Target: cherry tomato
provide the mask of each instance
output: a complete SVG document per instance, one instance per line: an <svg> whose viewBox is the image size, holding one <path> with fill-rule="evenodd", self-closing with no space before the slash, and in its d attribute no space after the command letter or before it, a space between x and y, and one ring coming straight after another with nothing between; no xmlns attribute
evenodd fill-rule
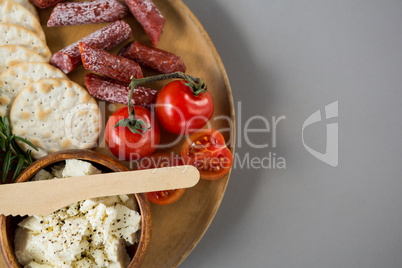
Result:
<svg viewBox="0 0 402 268"><path fill-rule="evenodd" d="M191 135L184 143L181 150L181 156L184 163L195 166L200 172L200 178L208 180L215 180L222 177L230 171L233 161L233 156L229 149L226 146L224 138L220 132L212 129L203 129Z"/></svg>
<svg viewBox="0 0 402 268"><path fill-rule="evenodd" d="M114 155L121 160L127 160L125 161L135 160L151 154L154 152L160 141L160 129L153 116L149 110L140 106L134 106L135 116L137 120L143 120L145 124L145 129L151 128L141 134L139 133L133 133L127 126L118 126L114 127L116 123L125 118L129 117L127 106L118 110L109 117L105 131L105 139L109 148Z"/></svg>
<svg viewBox="0 0 402 268"><path fill-rule="evenodd" d="M175 190L171 190L152 192L146 193L148 199L153 203L159 205L167 205L172 203L178 200L183 194L185 190L186 189L173 189Z"/></svg>
<svg viewBox="0 0 402 268"><path fill-rule="evenodd" d="M183 165L183 163L179 157L172 154L166 153L157 153L150 156L144 158L139 162L138 169L142 170L145 169L159 168L161 167L176 166ZM154 203L160 205L165 205L170 204L178 200L182 196L185 191L184 187L183 189L178 189L162 191L152 192L146 193L149 200Z"/></svg>
<svg viewBox="0 0 402 268"><path fill-rule="evenodd" d="M187 81L181 80L175 80L164 86L157 96L155 108L155 113L161 126L169 132L177 135L193 133L194 132L205 126L212 116L214 109L213 101L210 93L207 91L196 96L190 87L184 84Z"/></svg>

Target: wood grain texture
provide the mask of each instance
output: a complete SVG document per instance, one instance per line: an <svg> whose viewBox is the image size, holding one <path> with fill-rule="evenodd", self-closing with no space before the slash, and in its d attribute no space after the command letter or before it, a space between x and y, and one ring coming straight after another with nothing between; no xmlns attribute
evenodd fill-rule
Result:
<svg viewBox="0 0 402 268"><path fill-rule="evenodd" d="M203 78L206 82L215 104L214 114L208 127L220 130L229 143L229 147L234 154L235 140L235 115L232 95L228 78L220 58L212 42L200 23L187 7L179 0L154 0L166 20L162 36L158 44L159 48L175 53L183 59L187 69L186 73ZM229 173L224 177L215 181L207 181L201 180L195 187L188 189L178 201L168 206L160 206L151 204L153 233L149 249L144 262L141 267L177 267L188 255L192 251L208 228L214 217L219 207L229 180ZM72 43L101 28L107 24L69 26L53 28L47 28L46 23L51 13L52 9L39 10L41 22L45 32L48 45L53 53ZM133 31L133 37L110 52L115 54L130 41L136 40L152 46L150 39L131 15L123 20L129 23ZM175 152L178 156L184 139L161 130L161 144L166 144L177 141L173 147L158 150L157 152ZM88 72L81 66L69 74L69 78L84 86L84 75ZM104 118L108 118L112 113L122 106L103 102L99 102ZM100 139L99 145L95 150L113 157L106 145L102 133ZM145 86L160 90L166 82L157 82ZM130 169L136 168L134 163L122 162ZM154 73L151 71L144 69L144 76Z"/></svg>

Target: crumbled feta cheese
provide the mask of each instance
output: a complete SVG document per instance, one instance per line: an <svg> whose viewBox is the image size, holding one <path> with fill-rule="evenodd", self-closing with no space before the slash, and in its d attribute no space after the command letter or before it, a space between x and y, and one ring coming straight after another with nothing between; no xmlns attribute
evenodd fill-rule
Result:
<svg viewBox="0 0 402 268"><path fill-rule="evenodd" d="M54 267L46 264L41 264L33 261L31 262L27 265L26 264L25 268L50 268Z"/></svg>
<svg viewBox="0 0 402 268"><path fill-rule="evenodd" d="M43 229L43 218L40 216L33 215L35 216L25 218L25 219L18 224L19 226L29 230L33 232L34 233L40 233Z"/></svg>
<svg viewBox="0 0 402 268"><path fill-rule="evenodd" d="M90 199L93 201L98 204L101 203L107 206L112 206L118 203L121 203L122 201L120 197L118 196L107 196L109 197L96 198Z"/></svg>
<svg viewBox="0 0 402 268"><path fill-rule="evenodd" d="M141 218L138 212L132 210L121 204L117 204L114 208L109 207L108 210L109 211L108 215L110 219L109 223L110 229L110 233L117 237L125 240L128 245L133 245L136 241L135 233L139 228L140 220Z"/></svg>
<svg viewBox="0 0 402 268"><path fill-rule="evenodd" d="M130 260L126 250L126 245L132 245L136 240L136 233L140 228L141 215L131 208L136 208L136 203L133 195L115 196L91 199L78 202L57 211L49 215L40 215L28 217L19 223L15 235L15 253L19 262L25 267L92 267L126 267ZM73 175L79 176L92 174L99 171L90 164L76 159L77 162L68 161L64 169L54 168L55 174L42 173L41 177L53 178L53 175Z"/></svg>
<svg viewBox="0 0 402 268"><path fill-rule="evenodd" d="M78 261L75 262L74 265L75 268L96 268L101 266L97 266L91 259L86 257L87 258L83 258Z"/></svg>
<svg viewBox="0 0 402 268"><path fill-rule="evenodd" d="M30 180L34 181L45 180L52 179L54 176L49 172L45 170L41 170Z"/></svg>
<svg viewBox="0 0 402 268"><path fill-rule="evenodd" d="M126 195L127 198L121 198L124 205L132 210L139 211L138 205L135 199L134 195Z"/></svg>
<svg viewBox="0 0 402 268"><path fill-rule="evenodd" d="M125 194L121 194L123 195L119 195L119 197L123 203L125 203L129 200L129 196Z"/></svg>
<svg viewBox="0 0 402 268"><path fill-rule="evenodd" d="M123 241L124 240L116 239L111 239L109 240L108 240L104 247L105 252L107 257L111 261L108 267L117 267L122 268L127 267L129 261L129 257L125 249L125 245Z"/></svg>
<svg viewBox="0 0 402 268"><path fill-rule="evenodd" d="M66 164L62 172L62 177L65 178L83 176L96 174L100 174L102 172L96 168L91 164L88 162L83 161L75 159L68 159L67 161L66 159Z"/></svg>
<svg viewBox="0 0 402 268"><path fill-rule="evenodd" d="M26 265L30 263L31 260L36 259L36 260L40 259L44 260L45 259L44 254L41 250L34 246L32 242L33 242L33 234L31 233L26 229L21 228L17 228L16 232L15 233L15 237L14 237L16 241L21 241L20 243L16 243L15 247L14 252L18 260L22 265Z"/></svg>
<svg viewBox="0 0 402 268"><path fill-rule="evenodd" d="M90 210L94 209L98 203L97 203L90 199L86 200L82 202L81 201L80 212L85 214L86 213Z"/></svg>
<svg viewBox="0 0 402 268"><path fill-rule="evenodd" d="M105 250L97 249L91 249L90 252L90 254L93 258L96 264L97 265L101 267L107 267L109 263L107 260L109 259L104 251Z"/></svg>
<svg viewBox="0 0 402 268"><path fill-rule="evenodd" d="M62 175L65 165L66 164L57 164L59 165L55 165L51 167L52 173L53 174L55 178L60 178L64 177Z"/></svg>

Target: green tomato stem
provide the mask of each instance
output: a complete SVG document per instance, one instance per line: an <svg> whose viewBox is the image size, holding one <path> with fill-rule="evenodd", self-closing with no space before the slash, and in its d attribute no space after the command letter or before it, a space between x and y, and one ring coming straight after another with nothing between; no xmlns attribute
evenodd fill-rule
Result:
<svg viewBox="0 0 402 268"><path fill-rule="evenodd" d="M192 91L195 96L205 93L207 89L207 85L203 79L188 75L182 72L174 72L176 73L162 74L143 78L137 79L131 76L131 81L129 85L131 90L130 91L128 101L128 110L129 118L123 119L118 122L114 127L121 126L127 127L134 133L144 134L148 130L151 128L146 126L145 122L142 120L137 120L135 114L134 103L132 102L132 98L134 90L137 86L148 83L177 78L185 80L184 84L188 86Z"/></svg>
<svg viewBox="0 0 402 268"><path fill-rule="evenodd" d="M131 90L130 92L130 96L132 96L131 92L133 92L134 88L140 85L148 83L160 81L164 80L177 78L178 79L182 79L187 81L187 83L184 83L192 89L193 93L197 96L202 93L205 93L207 89L207 85L203 79L199 78L186 74L182 72L173 72L175 73L163 74L158 75L137 79L131 77L131 81L130 86ZM131 101L131 98L128 100Z"/></svg>

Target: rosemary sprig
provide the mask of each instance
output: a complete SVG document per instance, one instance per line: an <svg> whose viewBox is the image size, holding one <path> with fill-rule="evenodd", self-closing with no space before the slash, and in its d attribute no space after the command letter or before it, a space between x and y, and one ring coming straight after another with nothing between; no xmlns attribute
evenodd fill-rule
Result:
<svg viewBox="0 0 402 268"><path fill-rule="evenodd" d="M7 116L1 117L0 115L0 163L2 163L1 174L1 179L2 183L5 183L7 177L10 172L13 174L12 179L13 183L23 169L27 168L33 161L31 155L31 150L24 151L17 143L17 140L21 142L25 143L37 151L38 150L32 143L25 139L17 136L11 132L11 128L9 120Z"/></svg>

